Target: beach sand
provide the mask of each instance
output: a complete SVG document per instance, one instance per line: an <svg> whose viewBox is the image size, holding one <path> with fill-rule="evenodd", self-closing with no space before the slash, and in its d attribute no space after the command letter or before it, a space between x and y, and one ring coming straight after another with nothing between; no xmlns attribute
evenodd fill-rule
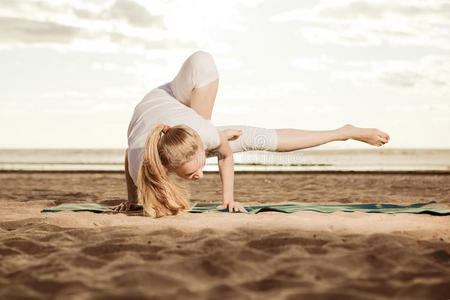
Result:
<svg viewBox="0 0 450 300"><path fill-rule="evenodd" d="M254 215L222 213L184 214L157 219L121 214L100 214L81 212L40 213L41 209L68 202L94 202L111 205L120 203L126 196L125 182L122 173L0 173L0 299L52 298L59 299L168 299L444 299L450 299L450 216L434 216L423 214L385 214L340 212L329 214L314 212L301 212L290 214L267 212ZM450 174L374 174L354 173L330 174L272 173L235 173L235 199L247 205L290 202L327 204L368 203L408 204L435 200L438 206L450 208ZM207 173L200 182L189 182L193 202L220 202L222 197L219 173Z"/></svg>

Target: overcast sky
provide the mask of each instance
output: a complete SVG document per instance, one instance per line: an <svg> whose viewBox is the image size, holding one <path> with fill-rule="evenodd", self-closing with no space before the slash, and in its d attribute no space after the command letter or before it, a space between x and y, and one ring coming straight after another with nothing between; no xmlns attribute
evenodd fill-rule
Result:
<svg viewBox="0 0 450 300"><path fill-rule="evenodd" d="M450 148L450 1L296 1L261 0L233 1L202 1L60 0L42 1L20 0L0 0L0 148L126 148L126 131L135 105L152 89L173 79L185 59L196 50L209 51L215 59L221 77L212 119L215 125L242 124L272 128L294 128L314 130L334 129L348 123L363 127L376 127L390 134L391 140L384 148ZM366 144L352 141L328 143L320 148L373 148Z"/></svg>

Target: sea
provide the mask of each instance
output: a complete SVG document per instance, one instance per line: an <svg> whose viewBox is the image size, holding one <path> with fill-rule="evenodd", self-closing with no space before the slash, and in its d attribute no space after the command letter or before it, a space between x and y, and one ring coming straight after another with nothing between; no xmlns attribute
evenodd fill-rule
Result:
<svg viewBox="0 0 450 300"><path fill-rule="evenodd" d="M346 171L431 171L450 172L450 149L377 149L305 149L287 152L252 151L234 153L234 168L235 172L246 171ZM125 149L0 149L0 171L124 171L124 157ZM203 172L218 172L217 157L207 158L207 163Z"/></svg>

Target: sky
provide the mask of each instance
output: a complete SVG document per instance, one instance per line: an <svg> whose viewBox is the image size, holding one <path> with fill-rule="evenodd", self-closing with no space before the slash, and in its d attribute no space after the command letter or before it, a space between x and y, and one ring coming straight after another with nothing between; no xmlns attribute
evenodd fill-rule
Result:
<svg viewBox="0 0 450 300"><path fill-rule="evenodd" d="M334 0L330 1L262 0L193 1L105 0L0 0L0 148L127 148L127 127L136 104L151 90L173 79L186 58L197 50L207 51L214 57L220 76L219 87L211 120L216 125L247 125L271 128L293 128L309 130L328 130L351 124L361 127L375 127L387 132L392 139L383 148L450 148L450 1L388 1ZM324 149L366 149L374 146L355 141L338 141L319 146Z"/></svg>

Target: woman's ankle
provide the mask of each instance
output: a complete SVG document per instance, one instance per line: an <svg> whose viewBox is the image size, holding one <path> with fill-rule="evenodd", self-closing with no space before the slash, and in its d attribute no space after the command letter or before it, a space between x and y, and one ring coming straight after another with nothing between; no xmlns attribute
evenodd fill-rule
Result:
<svg viewBox="0 0 450 300"><path fill-rule="evenodd" d="M338 134L338 140L343 141L345 141L349 139L354 139L354 132L356 128L352 125L351 124L347 124L337 129L336 130Z"/></svg>

